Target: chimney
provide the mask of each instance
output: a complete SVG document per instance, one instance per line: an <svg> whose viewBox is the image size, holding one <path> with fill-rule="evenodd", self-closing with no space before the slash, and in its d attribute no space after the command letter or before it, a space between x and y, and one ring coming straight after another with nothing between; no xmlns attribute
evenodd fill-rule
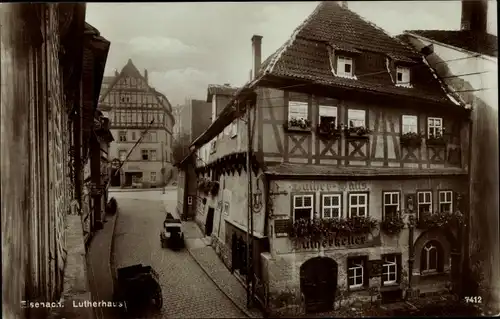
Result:
<svg viewBox="0 0 500 319"><path fill-rule="evenodd" d="M465 30L477 32L482 33L486 33L487 29L487 9L488 5L487 0L462 0L461 25L461 30Z"/></svg>
<svg viewBox="0 0 500 319"><path fill-rule="evenodd" d="M343 8L348 9L348 1L335 1L337 4Z"/></svg>
<svg viewBox="0 0 500 319"><path fill-rule="evenodd" d="M148 72L146 68L144 71L144 77L146 81L147 85L148 83Z"/></svg>
<svg viewBox="0 0 500 319"><path fill-rule="evenodd" d="M259 71L261 64L261 52L262 40L262 36L258 35L253 35L252 39L253 61L253 66L252 70L253 70L252 78L256 78L257 75Z"/></svg>

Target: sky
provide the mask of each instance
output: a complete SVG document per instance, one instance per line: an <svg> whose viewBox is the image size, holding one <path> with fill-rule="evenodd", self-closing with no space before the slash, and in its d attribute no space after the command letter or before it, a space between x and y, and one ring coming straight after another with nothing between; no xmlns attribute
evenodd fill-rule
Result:
<svg viewBox="0 0 500 319"><path fill-rule="evenodd" d="M228 83L234 86L241 86L247 82L252 64L252 54L251 39L254 34L263 36L262 43L262 61L279 48L291 35L297 26L314 10L318 2L173 2L169 3L87 3L86 21L98 29L104 37L111 42L106 68L105 75L113 75L115 69L120 71L130 58L141 73L147 68L150 85L167 96L173 106L184 103L186 98L205 99L208 84L221 84ZM460 28L461 2L453 0L445 1L349 1L349 8L386 31L391 35L397 35L405 30L426 29L440 29L455 30ZM494 10L488 10L495 13L493 25L496 26L496 0Z"/></svg>

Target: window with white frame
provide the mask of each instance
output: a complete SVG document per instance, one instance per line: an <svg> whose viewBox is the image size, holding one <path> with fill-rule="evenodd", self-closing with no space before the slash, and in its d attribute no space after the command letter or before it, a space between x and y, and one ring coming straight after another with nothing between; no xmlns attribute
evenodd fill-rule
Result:
<svg viewBox="0 0 500 319"><path fill-rule="evenodd" d="M127 123L132 123L132 112L127 112Z"/></svg>
<svg viewBox="0 0 500 319"><path fill-rule="evenodd" d="M339 56L337 59L337 73L339 76L348 77L353 77L353 59L349 57Z"/></svg>
<svg viewBox="0 0 500 319"><path fill-rule="evenodd" d="M439 244L435 241L431 241L426 244L423 248L421 253L420 270L422 274L435 273L439 271L440 265L439 266L440 258L440 248Z"/></svg>
<svg viewBox="0 0 500 319"><path fill-rule="evenodd" d="M293 214L294 220L303 219L312 219L313 217L313 196L315 195L310 194L312 195L294 195L293 198Z"/></svg>
<svg viewBox="0 0 500 319"><path fill-rule="evenodd" d="M125 124L127 120L127 117L126 112L121 112L121 124Z"/></svg>
<svg viewBox="0 0 500 319"><path fill-rule="evenodd" d="M156 182L156 176L157 178L156 172L150 172L150 181L152 182Z"/></svg>
<svg viewBox="0 0 500 319"><path fill-rule="evenodd" d="M127 153L127 151L125 150L120 150L119 153L119 159L121 162L125 161Z"/></svg>
<svg viewBox="0 0 500 319"><path fill-rule="evenodd" d="M348 111L348 122L349 128L354 127L365 127L366 121L366 110L350 109Z"/></svg>
<svg viewBox="0 0 500 319"><path fill-rule="evenodd" d="M382 274L382 280L384 285L393 284L397 282L398 274L398 259L396 255L387 255L383 257Z"/></svg>
<svg viewBox="0 0 500 319"><path fill-rule="evenodd" d="M417 208L419 216L423 213L431 213L432 211L432 192L430 191L419 191L421 192L417 192Z"/></svg>
<svg viewBox="0 0 500 319"><path fill-rule="evenodd" d="M428 119L428 137L430 138L434 138L439 137L442 135L443 131L443 122L442 118L430 117Z"/></svg>
<svg viewBox="0 0 500 319"><path fill-rule="evenodd" d="M142 161L143 160L148 160L149 158L149 154L148 150L143 150L145 149L141 150Z"/></svg>
<svg viewBox="0 0 500 319"><path fill-rule="evenodd" d="M119 141L122 142L126 142L127 140L127 132L125 131L120 131L119 134Z"/></svg>
<svg viewBox="0 0 500 319"><path fill-rule="evenodd" d="M323 194L322 196L321 217L326 219L335 218L340 218L341 216L341 194Z"/></svg>
<svg viewBox="0 0 500 319"><path fill-rule="evenodd" d="M348 284L350 289L362 287L364 285L365 265L365 259L363 258L349 258L348 261Z"/></svg>
<svg viewBox="0 0 500 319"><path fill-rule="evenodd" d="M418 125L418 120L417 116L413 115L403 115L402 118L402 132L403 134L410 133L417 133Z"/></svg>
<svg viewBox="0 0 500 319"><path fill-rule="evenodd" d="M453 206L453 192L451 191L439 191L439 211L442 212L452 212Z"/></svg>
<svg viewBox="0 0 500 319"><path fill-rule="evenodd" d="M398 192L384 192L383 195L383 218L391 218L396 217L400 208L400 193Z"/></svg>
<svg viewBox="0 0 500 319"><path fill-rule="evenodd" d="M237 136L238 132L238 119L236 119L236 121L235 119L231 125L231 133L230 137L232 138L236 136Z"/></svg>
<svg viewBox="0 0 500 319"><path fill-rule="evenodd" d="M156 150L150 150L150 160L152 161L156 161L157 159L157 155Z"/></svg>
<svg viewBox="0 0 500 319"><path fill-rule="evenodd" d="M396 74L396 84L403 86L410 86L410 69L406 67L397 67Z"/></svg>
<svg viewBox="0 0 500 319"><path fill-rule="evenodd" d="M308 118L308 102L289 101L288 110L288 120L295 119L302 119L307 120Z"/></svg>
<svg viewBox="0 0 500 319"><path fill-rule="evenodd" d="M320 125L325 125L330 124L337 125L337 121L338 113L337 107L333 106L331 106L319 105L319 121Z"/></svg>
<svg viewBox="0 0 500 319"><path fill-rule="evenodd" d="M366 193L352 193L350 194L349 195L349 217L364 217L368 216L368 194Z"/></svg>

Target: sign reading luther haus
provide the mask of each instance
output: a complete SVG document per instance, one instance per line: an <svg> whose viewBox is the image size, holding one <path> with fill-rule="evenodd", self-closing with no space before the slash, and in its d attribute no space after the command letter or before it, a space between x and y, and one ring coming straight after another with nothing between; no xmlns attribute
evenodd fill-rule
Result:
<svg viewBox="0 0 500 319"><path fill-rule="evenodd" d="M381 245L380 236L374 236L370 234L350 235L341 235L337 234L334 236L329 238L325 238L320 240L301 240L296 242L295 246L295 250L303 250L324 248L325 250L342 249L348 249L370 247L377 246Z"/></svg>

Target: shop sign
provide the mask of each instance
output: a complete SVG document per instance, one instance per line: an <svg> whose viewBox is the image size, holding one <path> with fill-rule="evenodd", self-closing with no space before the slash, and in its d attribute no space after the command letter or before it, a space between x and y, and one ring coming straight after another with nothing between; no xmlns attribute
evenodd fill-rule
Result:
<svg viewBox="0 0 500 319"><path fill-rule="evenodd" d="M297 192L303 192L320 191L324 192L345 191L369 191L369 187L367 182L357 181L341 183L313 182L308 183L294 183L290 186L292 186L292 191Z"/></svg>
<svg viewBox="0 0 500 319"><path fill-rule="evenodd" d="M304 240L297 243L296 249L304 250L311 249L317 249L321 248L328 249L332 249L359 248L366 247L375 246L380 244L380 236L374 237L370 235L365 234L361 235L335 236L336 237L320 240Z"/></svg>

